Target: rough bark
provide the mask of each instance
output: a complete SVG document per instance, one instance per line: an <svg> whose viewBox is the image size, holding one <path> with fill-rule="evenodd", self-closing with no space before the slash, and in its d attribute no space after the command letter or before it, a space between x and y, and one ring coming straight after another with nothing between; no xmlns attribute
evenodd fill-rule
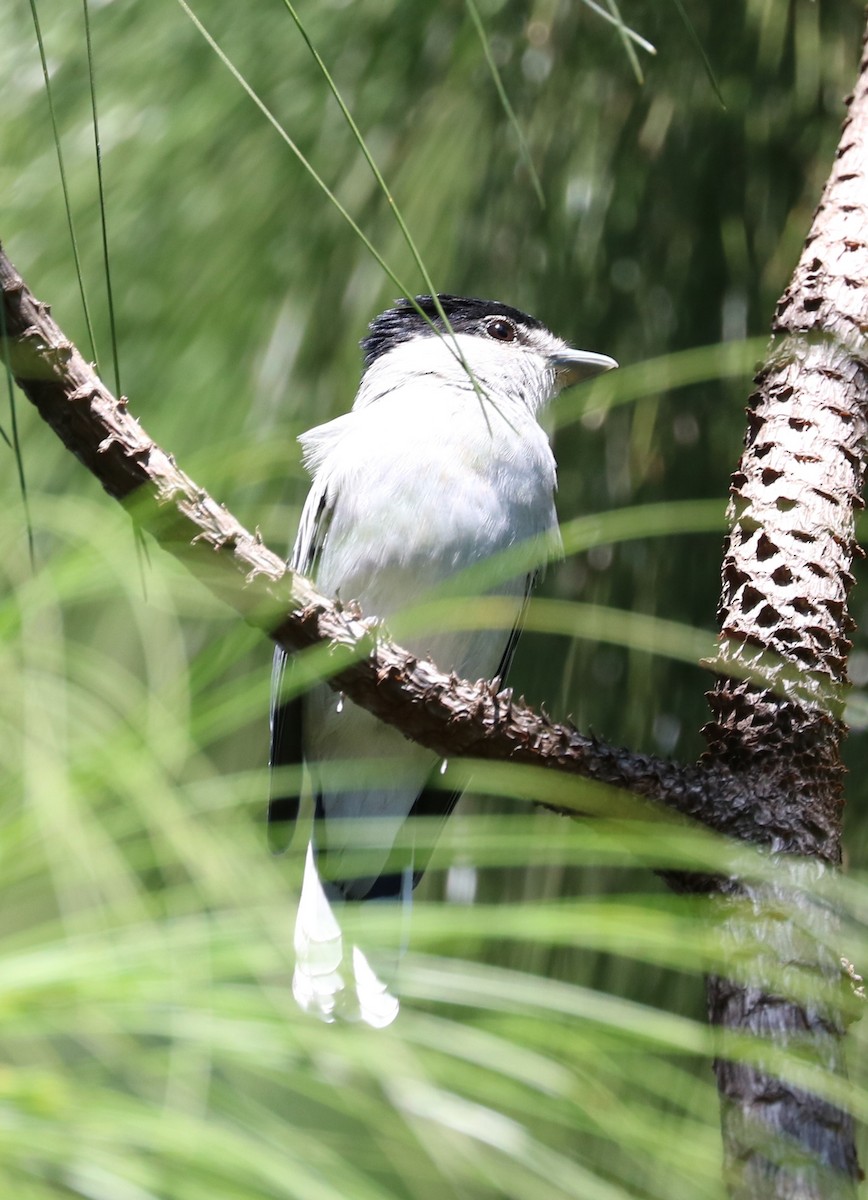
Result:
<svg viewBox="0 0 868 1200"><path fill-rule="evenodd" d="M794 276L775 311L772 349L750 401L745 450L731 484L730 529L723 561L718 682L709 697L713 718L706 727L708 758L750 781L748 806L734 817L732 831L773 851L835 865L841 860L842 769L840 751L851 620L847 606L855 544L855 510L863 504L868 377L868 60L863 52L859 81L852 97L833 168ZM858 1173L851 1115L753 1065L717 1060L730 1191L737 1197L824 1198L854 1195ZM842 1023L834 1004L798 1004L767 989L763 966L796 967L833 987L841 961L828 947L835 942L835 915L815 908L809 890L782 886L737 886L741 902L727 921L734 948L751 940L759 947L751 974L740 982L712 977L708 985L709 1016L715 1024L757 1034L778 1047L807 1047L830 1071L843 1072ZM816 932L795 942L791 932L800 926Z"/></svg>

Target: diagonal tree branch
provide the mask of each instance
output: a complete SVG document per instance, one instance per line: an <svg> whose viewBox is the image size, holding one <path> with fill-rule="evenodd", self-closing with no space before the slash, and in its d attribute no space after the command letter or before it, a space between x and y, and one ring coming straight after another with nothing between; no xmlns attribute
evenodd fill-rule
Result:
<svg viewBox="0 0 868 1200"><path fill-rule="evenodd" d="M509 691L496 694L485 683L473 684L439 672L431 662L417 659L370 628L360 614L344 610L322 596L187 476L129 412L126 400L114 396L55 323L47 306L34 298L0 246L0 279L5 337L0 349L18 384L53 430L113 497L134 509L135 519L213 591L290 652L318 645L330 646L331 685L402 732L444 756L505 760L554 768L618 787L710 825L725 827L728 813L737 807L741 782L726 766L684 765L614 747L513 702Z"/></svg>

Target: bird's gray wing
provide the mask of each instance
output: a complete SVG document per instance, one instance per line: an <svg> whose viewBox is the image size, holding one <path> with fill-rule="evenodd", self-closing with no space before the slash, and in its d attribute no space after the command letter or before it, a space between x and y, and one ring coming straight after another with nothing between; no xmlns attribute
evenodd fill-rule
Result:
<svg viewBox="0 0 868 1200"><path fill-rule="evenodd" d="M491 680L499 690L504 687L514 656L524 623L527 610L531 595L538 581L540 574L538 569L526 575L522 604L511 631L498 667Z"/></svg>
<svg viewBox="0 0 868 1200"><path fill-rule="evenodd" d="M283 851L290 841L299 807L299 789L289 789L278 773L280 768L300 765L303 758L303 732L302 727L303 697L299 695L283 700L288 674L292 669L290 657L281 647L276 647L273 659L270 714L270 788L267 820L269 845L274 853ZM309 577L314 576L328 530L332 511L325 481L313 485L304 506L295 544L289 561L291 568Z"/></svg>

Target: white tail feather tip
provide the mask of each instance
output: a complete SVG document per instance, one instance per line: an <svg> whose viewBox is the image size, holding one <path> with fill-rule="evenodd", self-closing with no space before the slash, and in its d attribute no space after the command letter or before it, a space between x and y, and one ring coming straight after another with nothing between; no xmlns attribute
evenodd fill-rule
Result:
<svg viewBox="0 0 868 1200"><path fill-rule="evenodd" d="M355 945L352 950L352 988L348 988L342 967L346 970L342 932L318 875L312 845L308 845L294 937L296 964L292 984L293 995L301 1009L330 1024L339 1018L349 1021L361 1021L375 1028L384 1028L393 1022L399 1012L399 1003L371 967L364 953Z"/></svg>

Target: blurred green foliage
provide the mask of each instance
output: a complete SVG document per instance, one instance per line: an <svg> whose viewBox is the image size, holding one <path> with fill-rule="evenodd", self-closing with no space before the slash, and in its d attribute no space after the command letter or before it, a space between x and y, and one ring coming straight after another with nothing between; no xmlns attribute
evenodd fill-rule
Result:
<svg viewBox="0 0 868 1200"><path fill-rule="evenodd" d="M288 988L297 858L269 859L262 834L269 650L158 550L138 554L129 523L18 397L36 552L32 570L13 457L6 449L0 543L0 775L3 799L0 847L0 1174L6 1195L28 1198L369 1197L720 1197L720 1156L701 976L721 955L705 904L667 894L651 867L723 861L721 848L659 820L579 823L528 811L526 788L481 770L442 842L416 911L401 1019L386 1033L314 1026L294 1011ZM477 0L481 24L543 189L541 207L470 13L460 0L305 0L298 13L356 119L439 290L500 298L534 313L575 344L616 355L626 370L562 399L554 416L561 520L576 523L567 560L549 570L511 679L517 691L613 741L689 758L700 752L706 678L695 661L713 639L725 494L740 448L751 364L793 266L826 176L858 59L862 4L738 0L725 6L686 2L692 32L669 4L623 3L623 19L658 48L654 58L637 48L641 82L617 30L577 0ZM98 0L91 11L122 387L148 430L192 475L278 550L290 541L305 490L295 435L348 407L359 376L358 337L397 291L177 5ZM423 285L389 208L283 3L198 1L195 13L409 288ZM0 192L4 246L31 286L88 352L30 9L19 0L0 7ZM65 0L38 3L102 372L112 379L82 8ZM858 921L865 902L864 749L851 739L848 912ZM573 802L597 812L610 798L571 782ZM859 965L864 935L848 925L846 952ZM853 675L868 683L868 651L857 643ZM351 919L388 926L392 915L367 911ZM694 41L704 46L723 107Z"/></svg>

